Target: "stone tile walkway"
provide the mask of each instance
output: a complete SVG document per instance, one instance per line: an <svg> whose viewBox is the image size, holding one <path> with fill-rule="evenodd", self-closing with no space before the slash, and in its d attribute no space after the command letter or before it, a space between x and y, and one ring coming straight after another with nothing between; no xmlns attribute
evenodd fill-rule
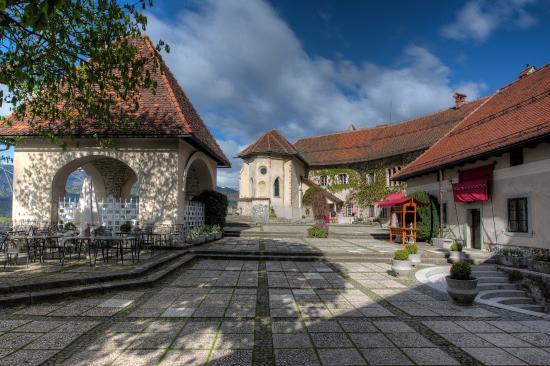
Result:
<svg viewBox="0 0 550 366"><path fill-rule="evenodd" d="M413 279L397 279L388 274L389 266L383 263L268 261L197 259L151 288L115 292L48 303L0 309L0 365L30 364L105 365L430 365L480 364L497 365L550 364L550 322L488 306L458 307L447 301L445 296L419 284ZM248 245L265 247L269 242L257 239L230 239Z"/></svg>

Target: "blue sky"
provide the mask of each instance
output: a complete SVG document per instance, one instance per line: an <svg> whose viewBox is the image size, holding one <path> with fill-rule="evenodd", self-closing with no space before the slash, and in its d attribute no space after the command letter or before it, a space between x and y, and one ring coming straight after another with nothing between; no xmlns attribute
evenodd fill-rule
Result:
<svg viewBox="0 0 550 366"><path fill-rule="evenodd" d="M149 15L148 33L155 42L159 37L171 45L171 53L164 56L168 65L229 157L233 157L261 133L271 128L277 128L292 142L302 136L347 129L352 122L360 128L387 122L394 122L451 106L453 91L465 92L470 99L485 95L514 80L526 63L539 66L550 61L550 0L452 1L383 1L243 0L165 1L157 0ZM232 159L233 168L219 171L219 185L238 187L239 159Z"/></svg>

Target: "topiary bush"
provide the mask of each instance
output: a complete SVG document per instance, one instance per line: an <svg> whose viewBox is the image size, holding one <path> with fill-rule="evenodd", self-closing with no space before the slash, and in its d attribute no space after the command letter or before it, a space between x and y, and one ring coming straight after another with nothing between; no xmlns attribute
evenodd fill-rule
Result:
<svg viewBox="0 0 550 366"><path fill-rule="evenodd" d="M438 236L440 227L439 222L439 202L436 197L425 192L415 192L408 196L413 197L427 204L426 206L417 206L417 240L421 241L430 242L431 238Z"/></svg>
<svg viewBox="0 0 550 366"><path fill-rule="evenodd" d="M418 247L415 243L411 243L406 245L406 249L409 253L410 254L417 254L418 252Z"/></svg>
<svg viewBox="0 0 550 366"><path fill-rule="evenodd" d="M459 280L471 280L473 279L471 275L471 266L468 262L460 261L453 264L450 271L450 276L452 279Z"/></svg>
<svg viewBox="0 0 550 366"><path fill-rule="evenodd" d="M452 251L456 251L461 252L463 248L462 244L457 242L453 242L450 247L451 252Z"/></svg>
<svg viewBox="0 0 550 366"><path fill-rule="evenodd" d="M64 224L64 230L67 231L76 230L76 226L74 222L70 221Z"/></svg>
<svg viewBox="0 0 550 366"><path fill-rule="evenodd" d="M218 225L224 228L226 219L228 204L228 200L226 195L222 193L214 191L206 190L200 194L192 200L204 203L205 207L205 225Z"/></svg>
<svg viewBox="0 0 550 366"><path fill-rule="evenodd" d="M409 255L409 254L408 250L404 249L402 249L394 252L394 260L401 260L403 261L408 259Z"/></svg>
<svg viewBox="0 0 550 366"><path fill-rule="evenodd" d="M119 228L121 233L130 233L132 228L132 227L130 223L121 224Z"/></svg>
<svg viewBox="0 0 550 366"><path fill-rule="evenodd" d="M521 281L524 277L521 271L513 270L509 272L507 272L508 280L511 282Z"/></svg>
<svg viewBox="0 0 550 366"><path fill-rule="evenodd" d="M328 229L323 228L315 226L311 226L313 227L308 228L308 237L313 238L327 238L328 236Z"/></svg>

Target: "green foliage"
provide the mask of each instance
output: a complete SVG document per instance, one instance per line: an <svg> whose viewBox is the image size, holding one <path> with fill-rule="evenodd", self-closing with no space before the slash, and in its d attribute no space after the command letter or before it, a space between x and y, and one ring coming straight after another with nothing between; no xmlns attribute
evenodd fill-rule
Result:
<svg viewBox="0 0 550 366"><path fill-rule="evenodd" d="M330 183L326 188L331 192L336 193L349 188L351 191L348 201L364 207L374 204L374 202L381 200L390 193L395 192L403 191L403 185L398 185L391 187L386 187L386 172L384 168L366 166L362 166L355 169L342 167L313 170L311 174L317 176L326 176L330 178ZM348 178L348 184L335 184L337 174L347 174ZM366 176L370 173L374 173L374 183L369 183Z"/></svg>
<svg viewBox="0 0 550 366"><path fill-rule="evenodd" d="M471 266L469 263L462 261L458 261L460 262L456 262L451 266L450 275L451 278L457 280L469 280L473 279L471 275Z"/></svg>
<svg viewBox="0 0 550 366"><path fill-rule="evenodd" d="M309 187L304 194L302 199L302 203L306 206L311 206L313 202L313 197L315 192L319 191L319 188L317 187Z"/></svg>
<svg viewBox="0 0 550 366"><path fill-rule="evenodd" d="M437 237L439 234L440 225L439 218L439 203L436 197L425 192L416 192L408 195L428 204L425 206L417 206L417 240L422 241L429 242L432 237Z"/></svg>
<svg viewBox="0 0 550 366"><path fill-rule="evenodd" d="M127 223L120 225L120 232L123 233L130 233L132 229L132 227L130 223Z"/></svg>
<svg viewBox="0 0 550 366"><path fill-rule="evenodd" d="M270 205L269 212L269 218L277 218L277 216L275 211L273 207L271 206Z"/></svg>
<svg viewBox="0 0 550 366"><path fill-rule="evenodd" d="M0 225L3 226L10 226L11 224L11 218L3 216L0 216Z"/></svg>
<svg viewBox="0 0 550 366"><path fill-rule="evenodd" d="M218 233L222 232L222 230L220 226L218 225L212 225L210 228L210 232L213 233Z"/></svg>
<svg viewBox="0 0 550 366"><path fill-rule="evenodd" d="M215 191L206 190L194 198L195 201L203 202L205 205L205 225L219 225L220 227L224 227L227 213L228 201L226 195Z"/></svg>
<svg viewBox="0 0 550 366"><path fill-rule="evenodd" d="M533 259L536 261L550 262L550 252L547 251L545 252L534 255Z"/></svg>
<svg viewBox="0 0 550 366"><path fill-rule="evenodd" d="M74 222L70 221L64 224L64 230L68 231L75 230L76 230L76 226Z"/></svg>
<svg viewBox="0 0 550 366"><path fill-rule="evenodd" d="M320 227L315 226L311 226L313 227L308 228L308 237L313 238L327 238L328 236L328 229Z"/></svg>
<svg viewBox="0 0 550 366"><path fill-rule="evenodd" d="M508 257L516 257L518 258L525 257L525 252L518 248L504 248L499 251L499 254Z"/></svg>
<svg viewBox="0 0 550 366"><path fill-rule="evenodd" d="M409 251L405 249L401 249L394 252L394 259L397 260L407 260L409 256Z"/></svg>
<svg viewBox="0 0 550 366"><path fill-rule="evenodd" d="M152 4L152 0L118 1L76 0L0 0L0 83L7 86L7 94L0 93L0 102L12 103L15 117L28 117L32 126L43 136L61 144L59 137L71 137L71 130L83 120L95 120L99 130L114 130L118 127L135 122L134 114L139 108L139 90L145 88L154 92L156 86L150 74L162 67L155 51L146 56L139 53L133 42L145 30L147 23L144 13ZM161 40L156 47L158 51L170 49ZM56 125L38 124L40 120L59 121ZM12 144L18 141L3 138L0 142ZM3 118L0 122L10 123Z"/></svg>
<svg viewBox="0 0 550 366"><path fill-rule="evenodd" d="M451 252L452 251L456 251L461 252L463 248L462 244L455 241L454 240L450 247Z"/></svg>
<svg viewBox="0 0 550 366"><path fill-rule="evenodd" d="M406 250L411 254L417 254L418 252L418 247L415 243L411 243L406 245Z"/></svg>
<svg viewBox="0 0 550 366"><path fill-rule="evenodd" d="M510 282L514 282L521 281L524 277L522 273L520 271L516 270L511 270L513 271L507 272L508 279Z"/></svg>

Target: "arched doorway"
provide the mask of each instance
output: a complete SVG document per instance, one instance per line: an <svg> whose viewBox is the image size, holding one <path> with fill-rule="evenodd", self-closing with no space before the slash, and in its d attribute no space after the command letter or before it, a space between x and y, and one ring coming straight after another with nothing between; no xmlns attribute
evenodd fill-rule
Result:
<svg viewBox="0 0 550 366"><path fill-rule="evenodd" d="M205 160L200 156L194 156L190 159L185 175L185 188L186 200L191 200L205 190L214 190L216 189L213 176L210 169Z"/></svg>
<svg viewBox="0 0 550 366"><path fill-rule="evenodd" d="M66 164L57 171L52 181L51 212L51 223L62 224L68 221L75 221L77 217L77 211L85 205L89 205L89 214L86 218L82 215L78 217L82 224L87 224L101 223L107 226L117 227L126 222L138 218L139 187L137 174L125 163L120 160L111 157L94 155L76 159ZM86 197L86 202L81 201L83 193Z"/></svg>

